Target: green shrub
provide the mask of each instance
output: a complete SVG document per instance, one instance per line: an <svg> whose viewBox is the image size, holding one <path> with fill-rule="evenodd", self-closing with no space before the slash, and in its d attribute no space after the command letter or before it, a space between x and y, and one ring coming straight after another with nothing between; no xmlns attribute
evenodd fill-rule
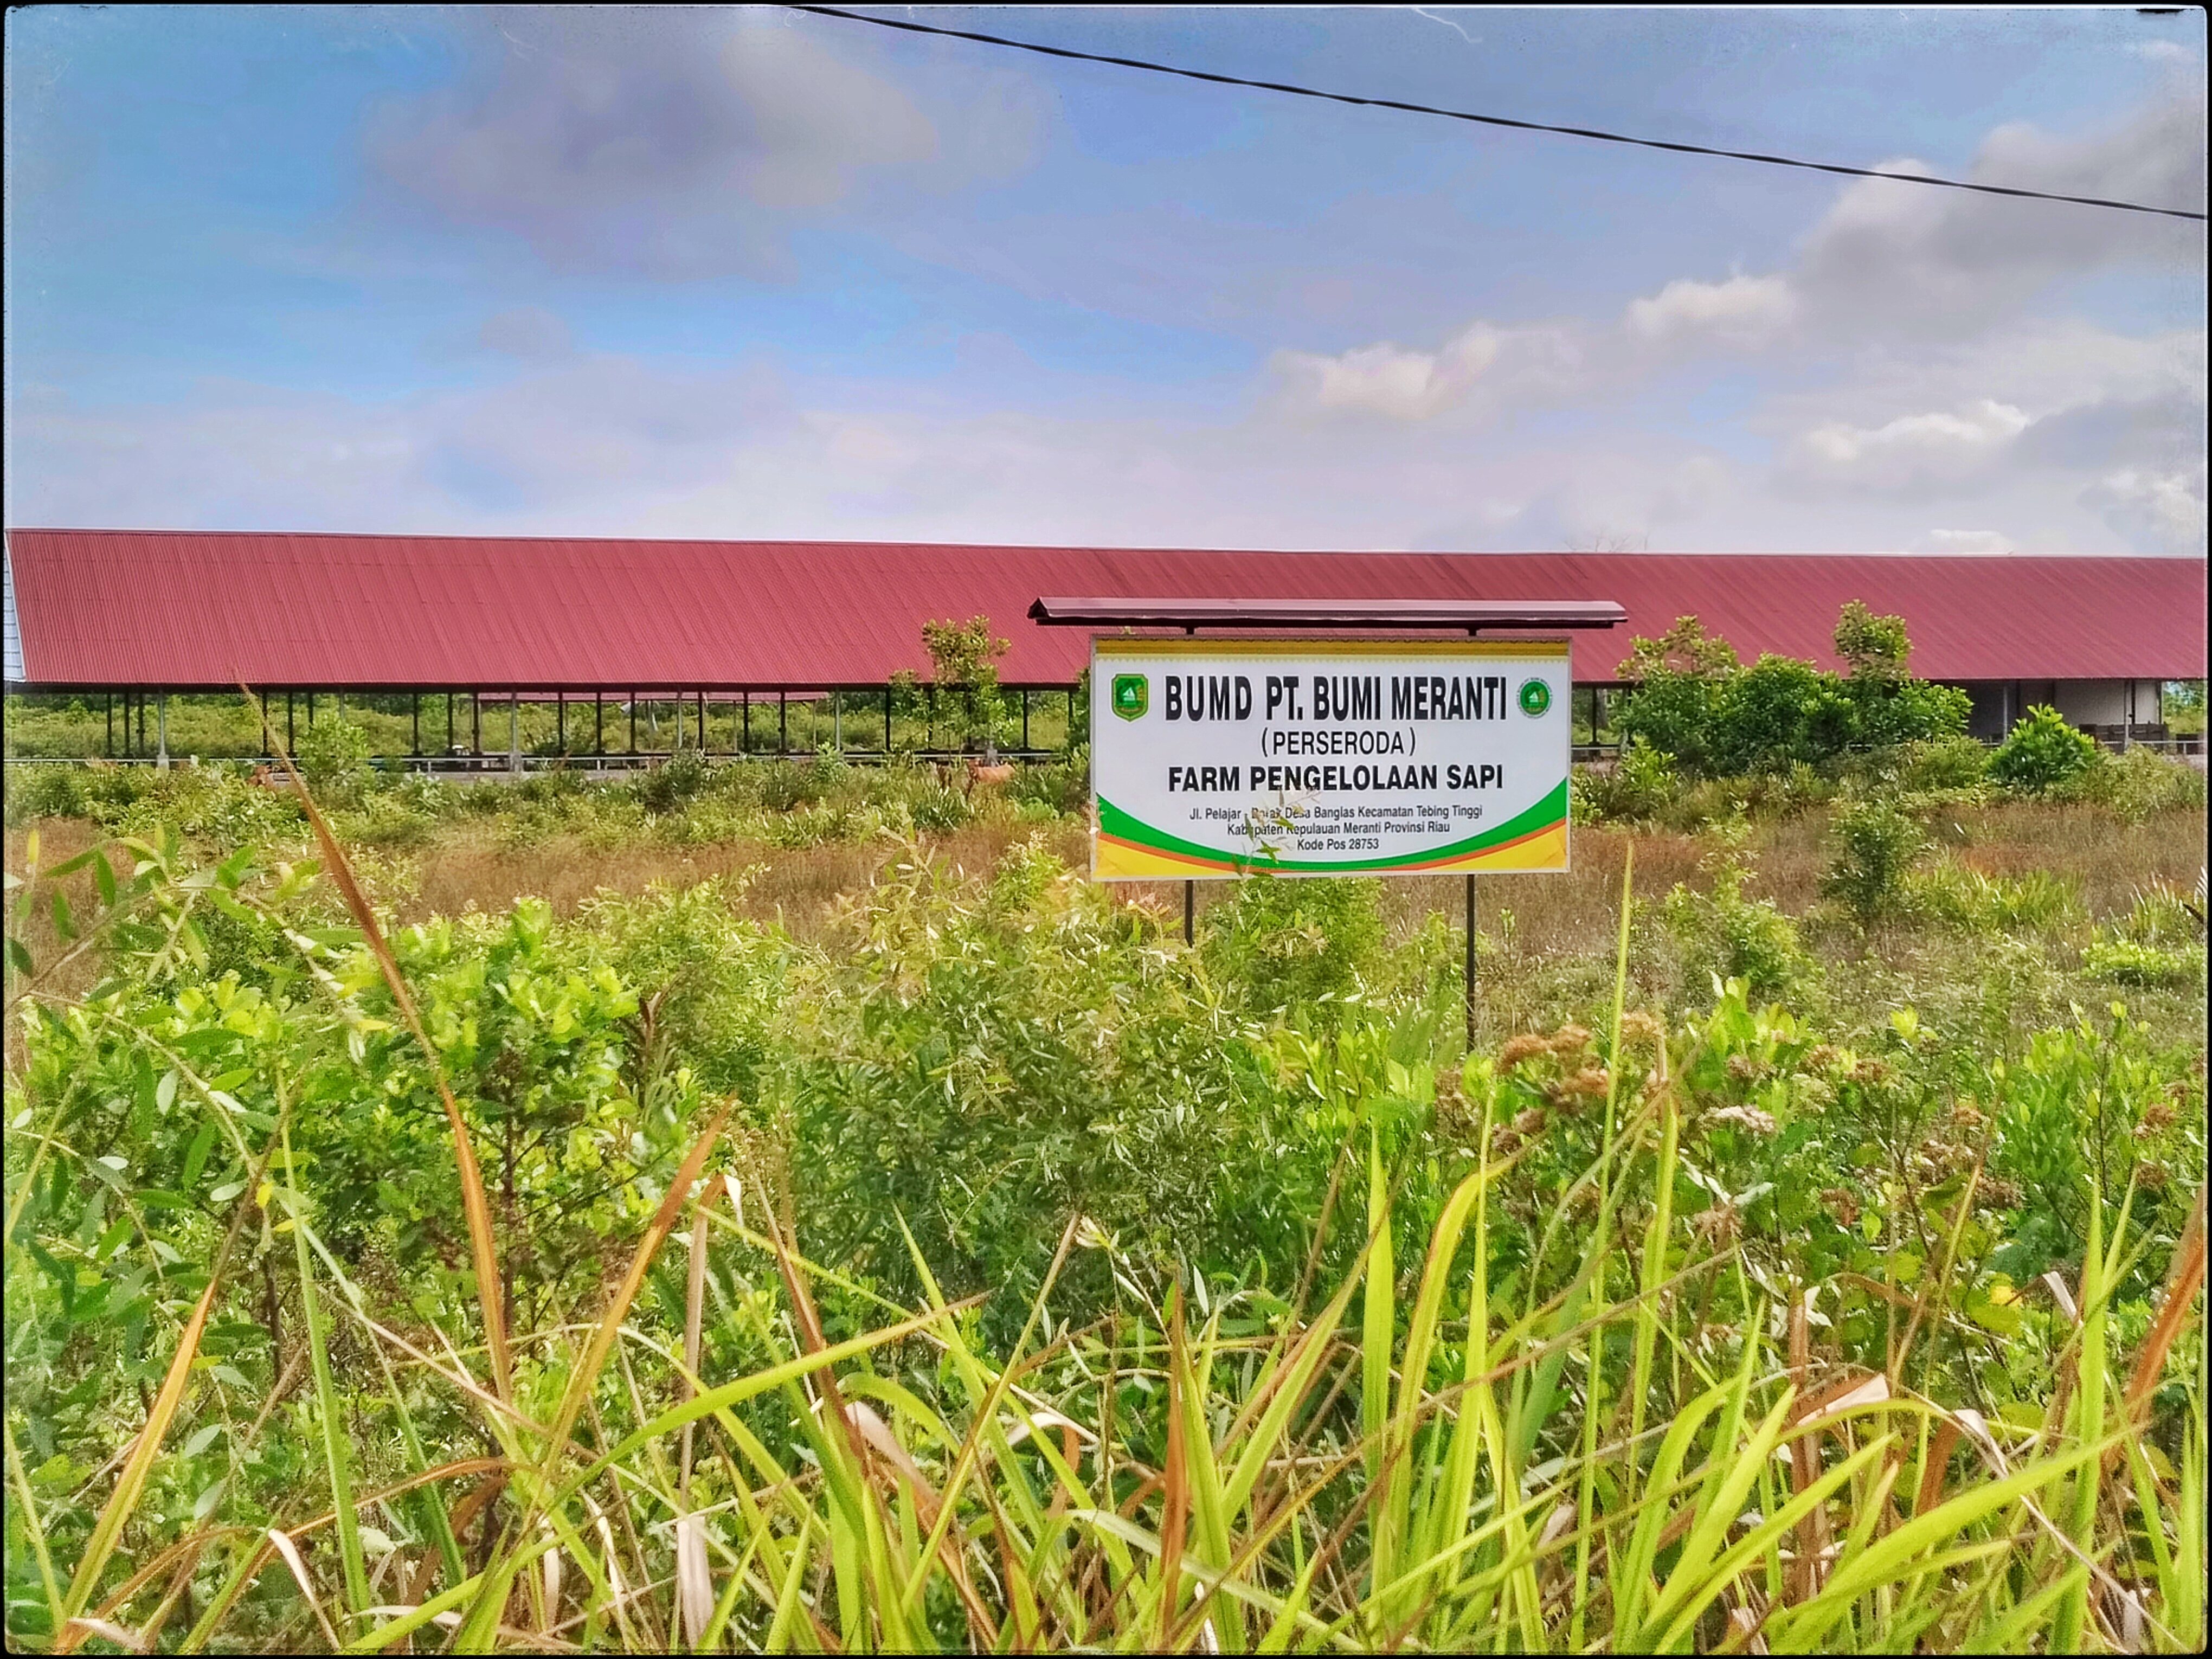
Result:
<svg viewBox="0 0 2212 1659"><path fill-rule="evenodd" d="M1226 994L1262 1017L1278 1012L1326 1028L1334 1024L1344 999L1355 993L1378 966L1383 945L1380 881L1370 878L1317 879L1253 876L1233 884L1228 902L1208 911L1203 947L1206 966Z"/></svg>
<svg viewBox="0 0 2212 1659"><path fill-rule="evenodd" d="M1006 791L1009 798L1018 803L1033 803L1056 815L1086 811L1089 802L1089 753L1087 746L1078 745L1063 762L1020 767Z"/></svg>
<svg viewBox="0 0 2212 1659"><path fill-rule="evenodd" d="M806 764L781 763L765 768L758 787L759 804L774 811L785 811L794 807L812 805L842 790L853 769L839 760L818 758Z"/></svg>
<svg viewBox="0 0 2212 1659"><path fill-rule="evenodd" d="M676 811L707 787L713 769L704 757L688 750L652 768L631 782L635 796L650 812L665 816Z"/></svg>
<svg viewBox="0 0 2212 1659"><path fill-rule="evenodd" d="M1849 748L1856 738L1852 701L1844 695L1842 681L1805 661L1769 654L1723 684L1711 741L1711 769L1723 774L1784 771L1793 764L1826 760Z"/></svg>
<svg viewBox="0 0 2212 1659"><path fill-rule="evenodd" d="M1911 880L1911 908L1928 918L1969 933L2053 931L2079 921L2084 912L2081 895L2075 884L2045 871L2033 871L2018 877L1990 876L1947 860Z"/></svg>
<svg viewBox="0 0 2212 1659"><path fill-rule="evenodd" d="M55 763L12 766L7 769L5 822L11 827L40 817L82 817L88 815L82 782L85 769L71 763Z"/></svg>
<svg viewBox="0 0 2212 1659"><path fill-rule="evenodd" d="M940 834L959 830L972 821L973 812L969 798L949 786L932 783L918 790L908 803L908 812L916 829Z"/></svg>
<svg viewBox="0 0 2212 1659"><path fill-rule="evenodd" d="M1621 672L1636 684L1623 701L1618 726L1674 757L1686 776L1705 777L1786 771L1796 764L1824 765L1853 750L1941 741L1962 735L1970 705L1966 692L1913 678L1905 670L1910 648L1900 618L1875 617L1860 603L1845 606L1836 632L1838 651L1851 665L1849 677L1838 676L1802 660L1769 654L1746 669L1725 641L1707 638L1695 617L1684 617L1659 641L1638 639Z"/></svg>
<svg viewBox="0 0 2212 1659"><path fill-rule="evenodd" d="M1578 821L1587 823L1649 821L1663 812L1680 795L1682 785L1672 755L1653 746L1647 738L1638 735L1626 741L1612 767L1583 766L1574 771L1571 797Z"/></svg>
<svg viewBox="0 0 2212 1659"><path fill-rule="evenodd" d="M2203 945L2171 950L2125 937L2107 938L2090 944L2083 951L2083 969L2093 976L2126 985L2149 988L2181 988L2204 977L2207 957Z"/></svg>
<svg viewBox="0 0 2212 1659"><path fill-rule="evenodd" d="M2154 879L2134 890L2130 912L2120 926L2127 936L2149 945L2199 943L2206 937L2204 875L2201 868L2197 890L2193 900L2167 882Z"/></svg>
<svg viewBox="0 0 2212 1659"><path fill-rule="evenodd" d="M1749 874L1739 855L1731 852L1715 861L1713 890L1707 896L1678 883L1668 895L1661 914L1682 956L1686 994L1699 994L1712 981L1741 981L1754 998L1776 1000L1787 995L1814 976L1814 965L1802 946L1796 925L1772 901L1747 898L1742 890Z"/></svg>
<svg viewBox="0 0 2212 1659"><path fill-rule="evenodd" d="M1990 774L2004 787L2021 793L2044 794L2060 789L2090 769L2098 761L2098 749L2091 737L2069 725L2052 707L2039 705L2031 708L1998 748L1990 763Z"/></svg>
<svg viewBox="0 0 2212 1659"><path fill-rule="evenodd" d="M334 714L311 725L298 738L295 759L301 774L319 802L349 804L359 799L369 779L369 738L364 727Z"/></svg>
<svg viewBox="0 0 2212 1659"><path fill-rule="evenodd" d="M1862 926L1908 909L1912 868L1929 847L1929 838L1918 822L1890 801L1870 799L1845 805L1837 812L1830 825L1834 850L1823 885L1825 895L1840 901Z"/></svg>
<svg viewBox="0 0 2212 1659"><path fill-rule="evenodd" d="M2140 823L2158 813L2178 809L2205 807L2207 797L2206 775L2185 762L2166 758L2150 750L2136 747L2116 756L2098 749L2090 763L2056 793L2065 798L2085 800L2106 806L2130 822Z"/></svg>
<svg viewBox="0 0 2212 1659"><path fill-rule="evenodd" d="M1917 793L1967 793L1976 791L1988 775L1992 754L1989 747L1974 738L1961 735L1914 742L1905 747L1899 780L1904 789Z"/></svg>

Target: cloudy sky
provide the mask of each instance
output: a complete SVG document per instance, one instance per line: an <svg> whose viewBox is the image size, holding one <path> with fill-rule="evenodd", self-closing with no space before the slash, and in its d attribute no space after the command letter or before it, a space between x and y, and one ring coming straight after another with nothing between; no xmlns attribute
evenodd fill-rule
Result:
<svg viewBox="0 0 2212 1659"><path fill-rule="evenodd" d="M12 525L509 532L1332 548L2203 552L2207 492L2203 228L2185 222L1664 155L1192 83L781 11L48 8L7 14L6 520ZM2199 209L2205 199L2204 15L2195 11L1090 10L951 8L890 14L1241 75L1678 140Z"/></svg>

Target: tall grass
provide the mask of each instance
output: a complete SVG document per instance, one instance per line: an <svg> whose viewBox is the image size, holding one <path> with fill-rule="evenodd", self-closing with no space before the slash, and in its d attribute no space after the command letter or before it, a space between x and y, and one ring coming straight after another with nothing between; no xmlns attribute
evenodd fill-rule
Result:
<svg viewBox="0 0 2212 1659"><path fill-rule="evenodd" d="M1364 1204L1316 1222L1364 1240L1338 1282L1285 1304L1150 1270L1077 1215L1017 1336L992 1349L969 1303L946 1299L900 1215L883 1216L923 1288L915 1306L896 1307L805 1253L782 1190L713 1117L589 1320L506 1331L490 1202L463 1115L446 1091L477 1292L474 1328L433 1331L345 1274L297 1175L282 1118L264 1132L229 1227L293 1235L328 1509L258 1534L148 1511L148 1475L191 1388L231 1252L226 1242L79 1559L54 1561L44 1510L8 1437L9 1582L27 1551L51 1650L328 1646L345 1650L2197 1650L2205 1638L2203 1192L2148 1333L2122 1345L2108 1304L2126 1268L2126 1199L2107 1242L2094 1190L2088 1253L2061 1296L2075 1321L2041 1417L1993 1419L1938 1395L1915 1348L1953 1316L1948 1269L1972 1194L1960 1196L1940 1269L1887 1290L1900 1321L1883 1371L1825 1364L1809 1340L1808 1286L1771 1282L1726 1234L1677 1219L1681 1078L1707 1038L1626 1009L1628 871L1607 1057L1604 1130L1588 1169L1528 1228L1537 1262L1500 1258L1490 1203L1532 1140L1504 1146L1491 1060L1471 1055L1461 1085L1480 1119L1473 1164L1401 1271L1390 1220L1407 1171L1386 1155L1379 1089L1341 1048L1328 1084L1364 1103L1343 1153ZM362 1492L332 1353L342 1337L356 1387L390 1386L412 1474ZM431 1066L439 1061L342 848L317 816L325 859ZM1055 1320L1054 1282L1078 1252L1103 1256L1118 1292L1112 1312L1076 1328ZM684 1252L681 1341L635 1316L664 1251ZM427 1409L486 1454L433 1464L414 1425ZM2143 1431L2159 1390L2182 1397L2178 1458L2158 1453ZM873 1319L836 1340L817 1302L825 1286ZM1553 1251L1576 1262L1564 1291L1538 1271ZM10 1237L37 1163L9 1196ZM725 1373L706 1364L714 1351L751 1357Z"/></svg>

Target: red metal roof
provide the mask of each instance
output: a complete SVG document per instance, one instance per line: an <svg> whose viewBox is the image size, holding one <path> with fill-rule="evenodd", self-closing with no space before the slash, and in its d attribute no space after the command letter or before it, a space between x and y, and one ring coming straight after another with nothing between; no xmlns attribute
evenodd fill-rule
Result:
<svg viewBox="0 0 2212 1659"><path fill-rule="evenodd" d="M1655 635L1689 612L1750 659L1766 651L1832 663L1831 636L1840 606L1854 598L1909 623L1917 672L1950 680L2201 677L2206 666L2206 565L2203 559L1778 555L1293 553L1224 550L22 529L7 533L24 684L52 687L486 687L608 690L881 684L895 669L927 670L919 632L923 620L987 615L1013 645L1000 670L1007 684L1065 684L1088 660L1083 631L1035 626L1025 613L1041 594L1243 599L1614 600L1626 609L1626 626L1577 645L1577 679L1610 679L1634 635Z"/></svg>

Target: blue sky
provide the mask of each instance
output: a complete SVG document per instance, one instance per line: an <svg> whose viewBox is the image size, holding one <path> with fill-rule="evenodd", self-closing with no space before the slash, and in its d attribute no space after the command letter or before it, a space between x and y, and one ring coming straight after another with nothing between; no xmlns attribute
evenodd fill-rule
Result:
<svg viewBox="0 0 2212 1659"><path fill-rule="evenodd" d="M2204 548L2204 237L2195 224L1626 149L1167 80L782 11L39 8L7 16L8 523L1293 546L2197 552ZM2203 15L2067 11L941 9L913 15L1066 46L1529 118L2201 209L2204 196Z"/></svg>

